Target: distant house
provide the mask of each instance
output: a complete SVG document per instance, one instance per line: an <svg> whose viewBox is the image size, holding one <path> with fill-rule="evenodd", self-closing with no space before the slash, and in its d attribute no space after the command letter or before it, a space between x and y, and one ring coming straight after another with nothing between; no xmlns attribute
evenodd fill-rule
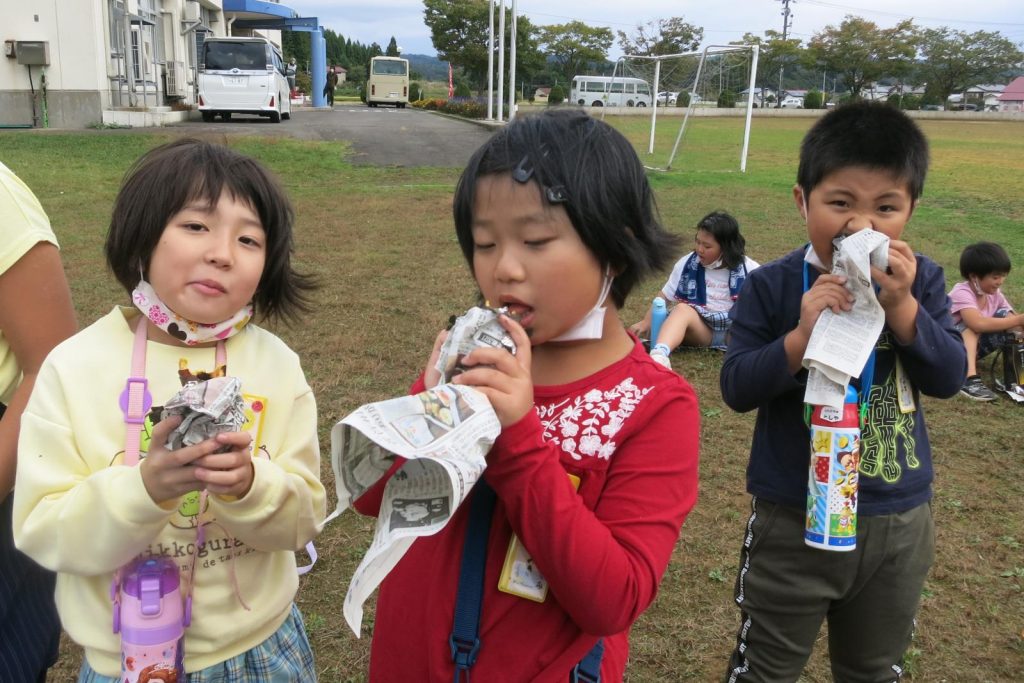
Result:
<svg viewBox="0 0 1024 683"><path fill-rule="evenodd" d="M755 108L758 107L772 106L776 100L776 91L770 88L763 87L754 89L753 103ZM747 101L750 90L744 89L738 94L736 106L745 106Z"/></svg>
<svg viewBox="0 0 1024 683"><path fill-rule="evenodd" d="M334 68L335 72L338 76L338 84L340 85L345 83L347 79L347 70L345 67L338 65L330 65Z"/></svg>
<svg viewBox="0 0 1024 683"><path fill-rule="evenodd" d="M547 103L549 99L551 88L549 87L540 87L535 90L534 97L534 101L537 103Z"/></svg>
<svg viewBox="0 0 1024 683"><path fill-rule="evenodd" d="M1007 86L996 84L982 84L973 86L961 92L952 94L947 98L949 102L955 104L968 103L976 105L979 110L997 111L999 107L999 96Z"/></svg>
<svg viewBox="0 0 1024 683"><path fill-rule="evenodd" d="M1019 112L1024 111L1024 76L1016 78L1007 85L1003 91L998 97L999 111L1010 112Z"/></svg>

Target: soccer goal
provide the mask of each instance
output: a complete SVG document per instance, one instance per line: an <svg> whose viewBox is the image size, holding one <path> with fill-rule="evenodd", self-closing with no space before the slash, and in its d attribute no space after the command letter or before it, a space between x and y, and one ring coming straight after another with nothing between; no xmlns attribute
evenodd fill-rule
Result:
<svg viewBox="0 0 1024 683"><path fill-rule="evenodd" d="M738 147L740 172L746 171L753 98L744 95L754 90L758 58L758 45L711 45L700 51L658 56L625 56L619 59L613 70L612 80L641 79L650 85L652 99L656 105L651 107L648 147L648 168L655 170L670 170L684 142L691 119L704 115L718 115L743 118L742 136L711 151L712 155L733 154L733 149ZM659 165L654 158L656 143L667 148L665 135L657 135L659 114L665 121L682 118L664 166ZM718 144L708 139L708 144Z"/></svg>

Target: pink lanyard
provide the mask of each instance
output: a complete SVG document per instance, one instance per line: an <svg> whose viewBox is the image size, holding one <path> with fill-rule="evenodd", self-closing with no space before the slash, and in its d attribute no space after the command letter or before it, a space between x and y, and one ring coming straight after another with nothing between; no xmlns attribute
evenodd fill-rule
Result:
<svg viewBox="0 0 1024 683"><path fill-rule="evenodd" d="M134 334L131 370L124 389L119 398L119 402L126 425L126 438L123 465L134 466L139 464L141 433L148 412L152 406L152 396L148 389L148 381L145 376L147 343L147 322L143 317L137 325ZM189 576L184 615L184 625L188 626L191 621L192 598L196 561L199 550L205 543L205 526L200 519L197 523L195 550L190 557ZM110 594L115 604L115 624L118 617L119 590L124 568L119 568L115 574ZM216 347L215 369L226 364L226 349L223 341L218 341ZM236 595L245 609L249 609L241 597L232 566L231 575ZM209 493L205 489L200 493L199 512L201 516Z"/></svg>

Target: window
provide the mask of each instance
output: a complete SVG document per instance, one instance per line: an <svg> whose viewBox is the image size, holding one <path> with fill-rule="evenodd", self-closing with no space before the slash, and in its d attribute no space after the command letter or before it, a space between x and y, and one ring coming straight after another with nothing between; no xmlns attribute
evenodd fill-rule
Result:
<svg viewBox="0 0 1024 683"><path fill-rule="evenodd" d="M372 71L374 75L382 75L405 76L407 72L406 69L406 63L403 61L379 60L374 60Z"/></svg>
<svg viewBox="0 0 1024 683"><path fill-rule="evenodd" d="M242 70L265 70L267 62L266 44L261 42L225 42L210 40L204 43L205 57L203 61L207 70L230 70L236 68Z"/></svg>

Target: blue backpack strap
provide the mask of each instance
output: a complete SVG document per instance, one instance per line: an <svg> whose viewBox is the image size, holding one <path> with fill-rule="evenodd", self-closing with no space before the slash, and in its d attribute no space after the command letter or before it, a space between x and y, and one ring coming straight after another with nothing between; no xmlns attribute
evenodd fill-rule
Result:
<svg viewBox="0 0 1024 683"><path fill-rule="evenodd" d="M479 637L479 628L490 525L496 500L495 492L481 476L475 485L470 506L454 612L453 628L449 638L451 653L455 668L453 683L460 683L464 671L466 683L470 683L469 670L475 663L481 644ZM604 649L603 640L599 640L570 673L570 683L600 683L600 668Z"/></svg>
<svg viewBox="0 0 1024 683"><path fill-rule="evenodd" d="M601 683L600 671L604 648L603 639L599 639L593 647L573 669L570 675L570 683Z"/></svg>
<svg viewBox="0 0 1024 683"><path fill-rule="evenodd" d="M454 683L460 683L464 671L466 683L469 683L469 670L475 662L480 647L479 628L489 532L496 497L492 487L481 477L475 485L471 500L455 607L453 628L449 640L455 670Z"/></svg>

